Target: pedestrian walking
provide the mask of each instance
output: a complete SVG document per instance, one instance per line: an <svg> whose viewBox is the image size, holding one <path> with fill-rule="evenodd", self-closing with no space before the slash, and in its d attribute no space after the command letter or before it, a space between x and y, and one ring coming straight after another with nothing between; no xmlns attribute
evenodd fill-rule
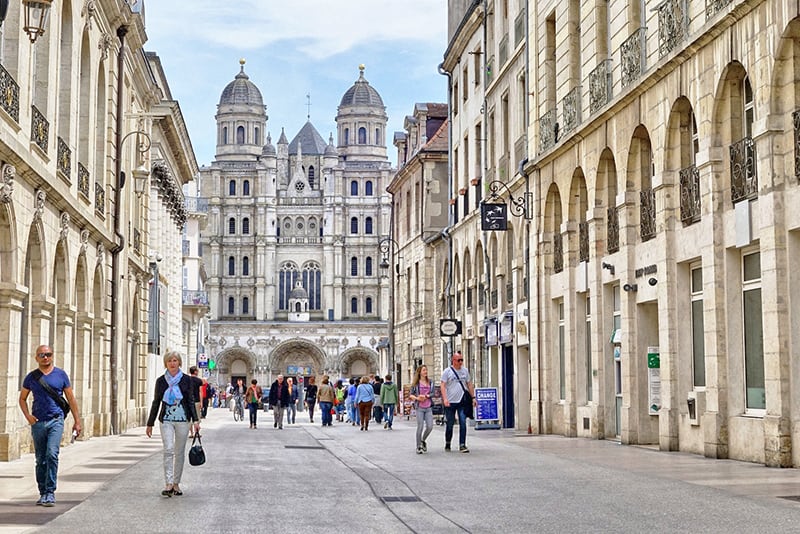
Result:
<svg viewBox="0 0 800 534"><path fill-rule="evenodd" d="M35 355L38 367L25 376L19 396L19 404L25 418L31 427L36 462L35 474L40 496L35 504L50 507L56 504L55 493L57 486L57 481L60 447L66 416L71 412L73 416L72 437L77 437L83 430L77 402L67 372L55 366L53 349L46 345L42 345L36 348ZM29 410L27 398L33 392L32 410Z"/></svg>
<svg viewBox="0 0 800 534"><path fill-rule="evenodd" d="M297 384L296 386L292 377L288 377L286 381L290 397L289 403L286 409L287 420L287 424L295 424L296 420L297 403L299 395Z"/></svg>
<svg viewBox="0 0 800 534"><path fill-rule="evenodd" d="M355 378L351 377L349 383L347 390L347 394L345 398L345 405L347 409L348 419L354 427L359 421L359 416L358 407L355 401L355 395L358 384L356 382Z"/></svg>
<svg viewBox="0 0 800 534"><path fill-rule="evenodd" d="M392 375L388 373L385 377L385 381L381 387L380 397L383 405L385 419L384 428L391 430L393 422L394 412L399 400L399 395L397 385L392 382Z"/></svg>
<svg viewBox="0 0 800 534"><path fill-rule="evenodd" d="M361 379L354 396L354 402L358 408L360 419L360 430L367 431L371 417L371 413L374 400L374 391L372 387L369 383L369 378L365 375Z"/></svg>
<svg viewBox="0 0 800 534"><path fill-rule="evenodd" d="M269 398L269 405L273 408L274 428L283 429L283 414L290 401L290 394L287 384L284 380L284 376L280 374L270 387Z"/></svg>
<svg viewBox="0 0 800 534"><path fill-rule="evenodd" d="M314 409L317 402L318 388L315 382L315 377L311 376L313 377L309 377L308 382L305 393L305 404L308 410L310 423L314 423Z"/></svg>
<svg viewBox="0 0 800 534"><path fill-rule="evenodd" d="M250 429L257 429L257 421L258 407L262 394L262 389L257 384L257 379L251 379L251 384L248 388L245 396L249 412L250 420Z"/></svg>
<svg viewBox="0 0 800 534"><path fill-rule="evenodd" d="M202 406L203 390L207 387L203 380L198 376L198 368L192 365L189 369L190 378L192 386L192 390L195 401L195 411L202 416ZM190 438L192 433L190 429Z"/></svg>
<svg viewBox="0 0 800 534"><path fill-rule="evenodd" d="M193 423L194 434L198 434L200 430L199 415L196 411L195 400L190 376L181 371L182 357L177 351L168 351L163 358L166 372L156 380L154 397L151 406L146 428L147 438L151 437L154 424L157 416L160 423L160 431L163 447L163 466L165 481L165 489L160 493L167 497L183 495L180 485L186 452L186 445L190 424Z"/></svg>
<svg viewBox="0 0 800 534"><path fill-rule="evenodd" d="M453 432L453 425L457 414L459 422L459 451L463 453L469 453L466 443L467 426L464 402L465 393L469 391L469 397L473 406L475 405L474 386L471 381L468 369L463 365L464 359L460 352L455 352L451 358L451 366L444 370L441 376L440 385L445 414L445 450L450 452Z"/></svg>
<svg viewBox="0 0 800 534"><path fill-rule="evenodd" d="M380 395L381 388L383 381L380 376L376 376L372 383L373 390L375 395L375 399L373 407L373 416L377 424L381 424L383 420L383 415L384 411L383 406Z"/></svg>
<svg viewBox="0 0 800 534"><path fill-rule="evenodd" d="M341 380L338 380L336 385L335 392L335 407L337 419L337 422L342 422L343 417L342 414L344 413L346 406L346 402L347 390L344 386Z"/></svg>
<svg viewBox="0 0 800 534"><path fill-rule="evenodd" d="M331 412L334 405L336 393L330 384L328 375L323 375L322 379L322 383L318 390L317 397L319 403L319 407L322 414L322 426L332 426L332 414Z"/></svg>
<svg viewBox="0 0 800 534"><path fill-rule="evenodd" d="M410 388L410 398L414 403L417 424L416 435L416 451L418 455L427 452L427 445L426 441L433 429L432 397L433 393L433 385L429 379L427 366L421 365L415 370L415 375Z"/></svg>

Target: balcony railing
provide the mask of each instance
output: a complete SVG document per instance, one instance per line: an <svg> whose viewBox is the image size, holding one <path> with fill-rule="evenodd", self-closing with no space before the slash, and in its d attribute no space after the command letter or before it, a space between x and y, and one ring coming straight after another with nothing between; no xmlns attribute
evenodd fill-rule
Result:
<svg viewBox="0 0 800 534"><path fill-rule="evenodd" d="M78 161L78 191L88 202L90 193L90 174L88 170Z"/></svg>
<svg viewBox="0 0 800 534"><path fill-rule="evenodd" d="M545 152L555 145L558 140L558 128L557 123L556 110L552 109L541 116L539 120L540 152Z"/></svg>
<svg viewBox="0 0 800 534"><path fill-rule="evenodd" d="M553 268L555 273L559 273L563 271L564 266L563 255L563 243L562 234L556 232L553 236Z"/></svg>
<svg viewBox="0 0 800 534"><path fill-rule="evenodd" d="M612 63L610 59L601 61L589 74L589 99L590 113L593 114L599 110L610 101L612 94Z"/></svg>
<svg viewBox="0 0 800 534"><path fill-rule="evenodd" d="M71 150L65 141L59 136L57 139L57 172L70 183L71 178L71 158L72 154Z"/></svg>
<svg viewBox="0 0 800 534"><path fill-rule="evenodd" d="M588 222L579 222L579 262L588 262L590 254L589 239L589 226Z"/></svg>
<svg viewBox="0 0 800 534"><path fill-rule="evenodd" d="M104 219L105 217L105 190L102 184L95 183L95 211L98 216Z"/></svg>
<svg viewBox="0 0 800 534"><path fill-rule="evenodd" d="M46 153L48 149L49 123L43 114L38 109L35 105L32 105L31 132L31 141L37 145L40 149Z"/></svg>
<svg viewBox="0 0 800 534"><path fill-rule="evenodd" d="M307 206L316 205L322 205L324 200L320 197L278 197L278 205L309 205Z"/></svg>
<svg viewBox="0 0 800 534"><path fill-rule="evenodd" d="M796 110L792 115L793 119L794 129L794 144L795 166L795 178L800 182L800 110Z"/></svg>
<svg viewBox="0 0 800 534"><path fill-rule="evenodd" d="M687 0L665 0L655 8L658 12L659 34L659 54L661 58L666 55L674 49L687 37L689 21L687 7Z"/></svg>
<svg viewBox="0 0 800 534"><path fill-rule="evenodd" d="M208 295L206 291L198 290L183 290L183 295L182 304L185 306L208 306Z"/></svg>
<svg viewBox="0 0 800 534"><path fill-rule="evenodd" d="M182 257L186 257L190 256L190 241L188 240L182 240Z"/></svg>
<svg viewBox="0 0 800 534"><path fill-rule="evenodd" d="M646 46L646 28L644 27L637 30L623 42L620 48L621 64L621 85L624 88L640 77L644 69Z"/></svg>
<svg viewBox="0 0 800 534"><path fill-rule="evenodd" d="M13 118L15 122L19 123L19 87L17 83L7 70L0 64L0 107Z"/></svg>
<svg viewBox="0 0 800 534"><path fill-rule="evenodd" d="M565 135L577 128L581 121L581 90L580 86L576 86L568 92L562 100L562 115L563 121L562 130Z"/></svg>
<svg viewBox="0 0 800 534"><path fill-rule="evenodd" d="M619 251L619 221L618 212L616 207L611 207L607 209L607 250L609 254L614 253Z"/></svg>
<svg viewBox="0 0 800 534"><path fill-rule="evenodd" d="M706 19L710 18L718 12L729 4L730 4L732 0L706 0Z"/></svg>
<svg viewBox="0 0 800 534"><path fill-rule="evenodd" d="M758 183L755 162L755 146L751 137L747 137L730 145L731 181L732 199L733 204L748 199L756 198L758 193Z"/></svg>
<svg viewBox="0 0 800 534"><path fill-rule="evenodd" d="M208 199L199 197L189 197L185 199L185 208L188 213L208 213Z"/></svg>
<svg viewBox="0 0 800 534"><path fill-rule="evenodd" d="M652 187L644 190L640 191L640 232L642 240L646 241L654 238L656 234L655 213L655 193Z"/></svg>
<svg viewBox="0 0 800 534"><path fill-rule="evenodd" d="M700 220L701 214L700 185L699 171L695 165L690 166L690 167L680 170L680 206L681 220L685 225L689 225Z"/></svg>

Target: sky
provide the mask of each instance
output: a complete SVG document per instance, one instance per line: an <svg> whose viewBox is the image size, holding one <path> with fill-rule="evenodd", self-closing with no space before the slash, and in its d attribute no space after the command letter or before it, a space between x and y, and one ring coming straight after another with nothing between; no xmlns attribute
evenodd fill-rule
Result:
<svg viewBox="0 0 800 534"><path fill-rule="evenodd" d="M403 130L404 116L411 115L415 102L447 102L446 78L437 72L447 45L447 0L183 0L145 0L146 50L157 53L161 60L173 98L178 101L186 122L197 162L201 166L210 164L215 156L216 109L222 91L240 70L239 59L245 59L245 72L261 91L268 114L267 128L275 145L283 126L290 141L305 123L309 114L306 95L310 95L310 119L325 140L336 131L335 115L342 96L358 78L360 63L365 65L365 78L381 95L389 118L387 139L390 143L394 132ZM390 144L386 150L392 163L396 165L396 148Z"/></svg>

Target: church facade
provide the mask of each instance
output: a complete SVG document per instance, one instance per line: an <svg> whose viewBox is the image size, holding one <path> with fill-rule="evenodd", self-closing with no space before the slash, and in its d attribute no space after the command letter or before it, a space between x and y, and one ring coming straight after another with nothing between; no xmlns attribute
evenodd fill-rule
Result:
<svg viewBox="0 0 800 534"><path fill-rule="evenodd" d="M379 347L385 344L388 328L390 281L379 269L382 260L378 242L389 234L390 200L385 191L393 173L386 151L387 114L380 95L365 79L362 65L358 80L343 94L336 117L337 132L325 140L309 120L290 141L282 128L276 143L267 129L267 115L261 92L245 72L243 60L237 77L223 89L217 112L217 145L215 161L199 170L200 195L208 200L208 224L201 237L210 310L207 356L217 364L210 380L224 386L237 378L256 379L264 386L280 374L302 377L328 375L333 379L388 371L392 364L382 360Z"/></svg>

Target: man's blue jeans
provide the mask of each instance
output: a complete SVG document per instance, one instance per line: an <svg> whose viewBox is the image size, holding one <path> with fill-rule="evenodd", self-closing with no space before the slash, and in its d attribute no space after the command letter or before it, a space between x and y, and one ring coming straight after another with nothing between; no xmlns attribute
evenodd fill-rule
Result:
<svg viewBox="0 0 800 534"><path fill-rule="evenodd" d="M60 445L64 427L64 418L60 416L47 421L38 421L31 426L35 451L36 465L35 472L40 495L56 492Z"/></svg>
<svg viewBox="0 0 800 534"><path fill-rule="evenodd" d="M466 446L466 436L467 430L466 415L463 408L460 403L452 403L448 406L444 408L445 416L445 441L446 445L450 445L453 434L453 428L456 413L458 413L459 427L459 446Z"/></svg>
<svg viewBox="0 0 800 534"><path fill-rule="evenodd" d="M387 425L390 429L393 423L393 419L395 407L395 404L384 404L383 408L384 410L384 417Z"/></svg>

